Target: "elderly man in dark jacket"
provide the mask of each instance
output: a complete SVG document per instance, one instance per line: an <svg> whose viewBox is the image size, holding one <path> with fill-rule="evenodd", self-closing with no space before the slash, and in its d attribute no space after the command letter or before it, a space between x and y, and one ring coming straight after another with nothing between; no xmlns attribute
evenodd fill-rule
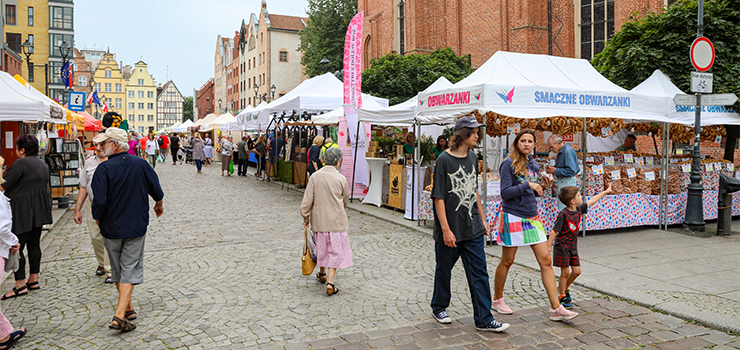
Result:
<svg viewBox="0 0 740 350"><path fill-rule="evenodd" d="M145 237L149 220L149 195L155 200L154 211L158 218L163 212L163 193L157 175L145 160L128 154L127 136L124 130L116 128L108 128L105 133L97 136L93 141L103 146L108 160L98 166L93 178L92 185L95 195L92 205L92 214L100 228L111 263L111 277L119 292L118 304L110 328L127 332L135 329L136 325L127 321L136 319L137 314L134 310L131 298L134 286L143 282L143 257Z"/></svg>

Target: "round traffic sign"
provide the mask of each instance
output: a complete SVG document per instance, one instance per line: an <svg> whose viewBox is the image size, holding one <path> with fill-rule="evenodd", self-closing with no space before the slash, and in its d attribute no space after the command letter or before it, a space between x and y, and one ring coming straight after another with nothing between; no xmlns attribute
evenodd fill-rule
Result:
<svg viewBox="0 0 740 350"><path fill-rule="evenodd" d="M696 38L692 44L690 54L692 64L698 71L705 72L711 68L715 59L715 53L714 46L708 38L704 37Z"/></svg>

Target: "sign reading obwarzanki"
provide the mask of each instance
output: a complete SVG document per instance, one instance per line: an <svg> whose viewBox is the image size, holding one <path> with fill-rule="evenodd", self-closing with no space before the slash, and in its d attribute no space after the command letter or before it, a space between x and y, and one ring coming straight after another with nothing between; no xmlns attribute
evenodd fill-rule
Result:
<svg viewBox="0 0 740 350"><path fill-rule="evenodd" d="M419 109L432 109L436 107L451 106L472 106L481 104L483 98L482 93L482 89L468 89L459 91L442 93L434 92L427 94L423 94L419 100Z"/></svg>

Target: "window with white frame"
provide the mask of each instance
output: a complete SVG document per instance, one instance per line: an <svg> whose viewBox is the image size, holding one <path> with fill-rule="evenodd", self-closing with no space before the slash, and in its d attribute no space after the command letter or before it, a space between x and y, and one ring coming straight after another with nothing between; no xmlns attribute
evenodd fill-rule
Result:
<svg viewBox="0 0 740 350"><path fill-rule="evenodd" d="M111 92L111 87L112 87L111 85L113 84L109 83L105 83L105 92Z"/></svg>
<svg viewBox="0 0 740 350"><path fill-rule="evenodd" d="M115 103L115 108L119 110L122 108L122 98L116 98Z"/></svg>
<svg viewBox="0 0 740 350"><path fill-rule="evenodd" d="M87 86L87 77L84 75L80 75L78 78L78 85L81 86Z"/></svg>
<svg viewBox="0 0 740 350"><path fill-rule="evenodd" d="M144 103L138 103L138 109L139 109L143 110L144 108Z"/></svg>
<svg viewBox="0 0 740 350"><path fill-rule="evenodd" d="M112 76L112 71L110 69L106 69L104 72L104 76L107 78L111 78Z"/></svg>
<svg viewBox="0 0 740 350"><path fill-rule="evenodd" d="M147 98L152 98L154 97L154 93L152 91L148 91L147 94Z"/></svg>
<svg viewBox="0 0 740 350"><path fill-rule="evenodd" d="M152 110L154 109L154 103L147 103L147 109Z"/></svg>
<svg viewBox="0 0 740 350"><path fill-rule="evenodd" d="M147 115L147 120L150 122L154 121L154 116L150 114L151 115Z"/></svg>
<svg viewBox="0 0 740 350"><path fill-rule="evenodd" d="M142 122L144 121L144 115L138 115L138 120Z"/></svg>
<svg viewBox="0 0 740 350"><path fill-rule="evenodd" d="M144 79L138 79L138 84L139 86L143 86L144 84Z"/></svg>
<svg viewBox="0 0 740 350"><path fill-rule="evenodd" d="M138 97L140 98L144 98L144 91L138 91Z"/></svg>
<svg viewBox="0 0 740 350"><path fill-rule="evenodd" d="M122 92L122 84L118 83L116 83L115 86L115 92L119 93Z"/></svg>
<svg viewBox="0 0 740 350"><path fill-rule="evenodd" d="M127 105L129 106L128 108L132 110L135 109L135 103L131 102Z"/></svg>
<svg viewBox="0 0 740 350"><path fill-rule="evenodd" d="M128 97L130 98L134 98L135 96L135 91L131 90L129 90L128 93Z"/></svg>

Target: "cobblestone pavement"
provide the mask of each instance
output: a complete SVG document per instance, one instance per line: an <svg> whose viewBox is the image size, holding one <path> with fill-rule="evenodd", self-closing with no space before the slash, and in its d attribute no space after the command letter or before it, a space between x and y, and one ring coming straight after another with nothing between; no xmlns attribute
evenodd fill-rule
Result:
<svg viewBox="0 0 740 350"><path fill-rule="evenodd" d="M75 225L70 210L44 239L40 291L2 302L2 310L14 326L29 328L29 334L16 345L19 349L224 349L277 348L294 349L339 347L349 349L386 348L440 348L457 346L469 349L523 347L543 350L581 347L594 349L627 348L650 345L666 350L712 346L719 350L740 348L736 337L684 323L678 319L615 300L610 301L592 291L574 287L574 299L579 300L577 310L587 314L569 323L557 323L544 320L547 302L537 274L522 268L512 268L505 291L509 305L516 310L515 315L496 317L513 325L505 335L482 334L473 330L468 289L460 263L452 275L453 300L448 311L457 322L443 327L429 320L434 265L433 242L429 235L350 210L350 238L355 266L340 271L336 281L341 293L328 298L314 276L301 276L299 258L304 239L298 208L301 195L249 177L222 177L216 164L197 175L193 166L164 164L157 168L165 193L165 214L160 218L152 217L145 250L145 283L134 288L134 305L139 314L137 331L125 334L108 329L117 296L115 288L94 275L96 265L86 225ZM498 261L490 257L487 268L493 272ZM10 280L2 285L4 291L13 287Z"/></svg>

